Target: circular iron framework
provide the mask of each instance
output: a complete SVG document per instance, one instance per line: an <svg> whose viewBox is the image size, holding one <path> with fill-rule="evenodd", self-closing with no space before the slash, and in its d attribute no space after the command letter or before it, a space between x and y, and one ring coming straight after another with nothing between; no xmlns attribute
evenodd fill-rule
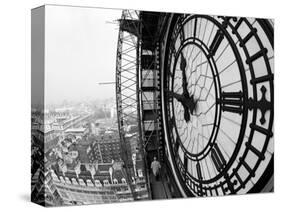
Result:
<svg viewBox="0 0 281 212"><path fill-rule="evenodd" d="M249 192L259 192L263 190L267 182L273 177L273 163L274 153L267 154L268 148L272 147L273 123L273 101L274 97L273 90L273 69L272 65L274 56L269 54L273 53L273 30L271 21L263 19L255 19L217 16L183 15L180 14L171 16L165 48L164 68L162 69L161 86L162 107L166 142L168 151L168 156L179 187L184 196L207 196L231 194ZM175 123L175 118L179 115L174 113L173 105L170 100L169 89L169 76L173 78L173 73L169 73L170 60L169 57L172 53L171 48L174 44L173 35L179 36L183 40L184 35L183 28L185 24L192 20L192 27L190 30L194 32L189 38L193 42L197 39L196 33L203 19L215 24L218 28L217 33L214 33L212 42L209 46L207 57L212 60L217 50L223 39L227 39L232 47L236 58L236 63L239 68L241 78L242 90L235 92L224 92L223 89L219 89L219 96L216 101L216 105L220 108L218 114L226 112L237 113L242 117L240 131L236 145L231 156L227 162L224 157L215 144L209 141L209 150L212 154L212 159L218 174L212 180L204 179L202 171L202 165L198 157L193 159L196 163L196 175L189 174L187 166L190 165L190 155L180 159L178 149L181 148L185 151L179 138L175 138L171 129L178 127ZM257 70L256 61L262 60L265 68L263 75L259 76ZM257 147L254 140L257 139L256 133L264 137L261 147ZM256 42L256 49L254 53L248 46L248 42L253 40ZM258 158L253 162L247 157L251 154L255 155ZM245 34L241 33L241 27L247 30ZM250 186L257 175L254 185ZM258 172L260 166L263 166L261 174L261 168ZM247 132L247 136L245 139L245 132ZM242 174L242 169L246 171ZM174 51L175 55L178 51Z"/></svg>

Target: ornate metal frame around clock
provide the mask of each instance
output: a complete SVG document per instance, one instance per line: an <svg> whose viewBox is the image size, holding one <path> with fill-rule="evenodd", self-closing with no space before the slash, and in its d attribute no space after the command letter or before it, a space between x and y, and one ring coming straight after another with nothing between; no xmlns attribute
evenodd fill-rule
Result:
<svg viewBox="0 0 281 212"><path fill-rule="evenodd" d="M273 143L273 116L274 108L273 67L274 55L273 32L273 23L268 20L261 19L216 16L171 14L166 40L164 61L161 78L161 85L162 109L165 134L170 162L177 179L178 185L181 189L184 196L207 196L231 194L238 194L263 191L273 175L273 160L274 156ZM190 67L191 60L201 54L206 59L206 63L210 68L212 74L207 77L212 78L214 97L214 110L215 114L212 127L212 132L199 152L195 153L189 150L183 142L191 142L192 133L186 133L184 137L178 133L187 129L192 120L180 118L180 114L195 116L190 109L190 102L196 103L187 95L190 101L184 100L184 85L192 81L187 77L185 84L178 85L187 75L191 76ZM230 126L239 125L239 133L234 134L234 147L227 153L223 148L226 143L220 142L227 117ZM222 69L218 58L223 58L221 63L227 62L231 56L235 59ZM213 175L207 173L208 163L215 170ZM185 53L197 48L197 56ZM230 80L235 77L235 73L239 79L235 82ZM231 140L231 135L225 135L226 140ZM238 124L233 122L232 117L236 117ZM175 88L179 91L183 91L183 94L176 93ZM205 40L206 32L209 32L209 37ZM227 73L225 77L221 76ZM194 84L198 83L199 79Z"/></svg>

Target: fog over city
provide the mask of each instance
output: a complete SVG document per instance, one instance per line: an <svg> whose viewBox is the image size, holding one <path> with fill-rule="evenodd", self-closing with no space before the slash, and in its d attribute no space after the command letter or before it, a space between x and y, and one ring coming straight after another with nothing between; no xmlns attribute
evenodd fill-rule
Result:
<svg viewBox="0 0 281 212"><path fill-rule="evenodd" d="M94 10L90 8L60 7L51 7L46 10L47 15L49 13L45 22L46 26L45 43L46 41L45 56L45 104L60 104L65 100L74 102L85 101L96 99L105 99L115 97L115 84L103 85L99 85L100 82L115 82L115 70L116 50L118 34L117 25L109 23L120 18L121 14L121 10L114 10L98 9Z"/></svg>
<svg viewBox="0 0 281 212"><path fill-rule="evenodd" d="M31 156L32 160L31 169L31 196L32 201L45 206L74 205L119 202L148 199L149 195L146 182L144 162L140 149L136 113L130 108L126 109L132 116L127 116L122 127L123 136L126 140L121 141L116 103L115 79L118 30L117 20L121 18L121 10L49 5L34 9L32 21L32 36L33 40L32 51L32 102L31 125L31 141L32 145Z"/></svg>

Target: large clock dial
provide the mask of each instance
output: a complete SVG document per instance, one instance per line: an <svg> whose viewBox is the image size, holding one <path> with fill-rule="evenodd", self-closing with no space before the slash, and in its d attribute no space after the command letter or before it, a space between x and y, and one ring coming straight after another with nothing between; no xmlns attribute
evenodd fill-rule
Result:
<svg viewBox="0 0 281 212"><path fill-rule="evenodd" d="M268 21L251 18L222 17L197 15L174 15L171 19L166 45L164 70L162 74L162 84L163 110L165 126L165 132L170 160L181 186L187 195L208 196L261 191L272 175L273 171L273 85L273 35L272 24Z"/></svg>

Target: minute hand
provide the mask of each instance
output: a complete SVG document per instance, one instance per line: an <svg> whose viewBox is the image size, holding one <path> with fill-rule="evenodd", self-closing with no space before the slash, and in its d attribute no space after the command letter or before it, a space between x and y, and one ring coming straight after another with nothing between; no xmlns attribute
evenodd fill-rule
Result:
<svg viewBox="0 0 281 212"><path fill-rule="evenodd" d="M181 54L181 59L180 68L182 72L182 81L183 93L182 95L185 99L185 103L184 103L189 109L192 114L196 107L196 100L195 102L193 96L194 95L190 96L188 91L187 88L188 86L186 74L186 64L187 66L186 59L184 57L182 51Z"/></svg>
<svg viewBox="0 0 281 212"><path fill-rule="evenodd" d="M183 55L183 53L181 53L181 59L180 68L182 72L182 79L183 95L187 98L189 98L189 94L187 89L188 83L187 84L186 70L185 72L186 66L186 61Z"/></svg>

